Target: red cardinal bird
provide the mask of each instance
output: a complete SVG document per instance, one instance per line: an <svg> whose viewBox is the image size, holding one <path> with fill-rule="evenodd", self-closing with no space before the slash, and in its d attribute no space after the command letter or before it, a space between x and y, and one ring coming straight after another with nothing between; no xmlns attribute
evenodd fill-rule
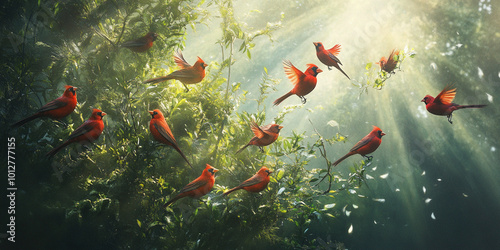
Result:
<svg viewBox="0 0 500 250"><path fill-rule="evenodd" d="M140 38L122 43L121 46L129 49L132 51L140 53L145 52L150 49L153 45L153 43L157 38L158 36L159 35L153 32L149 32L144 36Z"/></svg>
<svg viewBox="0 0 500 250"><path fill-rule="evenodd" d="M269 124L265 126L259 127L257 123L253 121L252 120L251 129L255 135L249 142L248 144L244 146L235 153L237 154L239 153L243 150L250 145L255 145L259 147L261 151L262 152L263 152L263 148L261 147L269 145L274 142L278 138L279 134L280 131L283 127L277 124Z"/></svg>
<svg viewBox="0 0 500 250"><path fill-rule="evenodd" d="M456 88L452 88L452 85L447 85L435 98L429 95L427 95L420 101L426 103L426 109L431 113L435 115L447 116L449 122L452 124L452 115L453 111L460 109L469 108L482 108L488 105L459 105L452 102L456 94Z"/></svg>
<svg viewBox="0 0 500 250"><path fill-rule="evenodd" d="M167 124L163 115L161 111L157 109L148 112L153 116L150 122L150 131L154 138L158 141L162 143L170 146L174 148L185 160L191 168L193 168L191 164L181 150L180 150L168 124Z"/></svg>
<svg viewBox="0 0 500 250"><path fill-rule="evenodd" d="M65 90L62 96L46 104L39 109L38 109L36 113L12 125L14 127L20 126L34 119L42 117L48 117L52 119L57 120L61 119L73 112L77 104L77 100L76 93L77 88L72 86L67 85Z"/></svg>
<svg viewBox="0 0 500 250"><path fill-rule="evenodd" d="M373 126L373 130L367 135L363 138L357 143L354 146L348 153L335 162L334 161L333 166L336 166L341 162L352 155L359 154L371 160L372 156L365 156L373 152L378 148L382 141L382 136L386 135L384 134L380 128Z"/></svg>
<svg viewBox="0 0 500 250"><path fill-rule="evenodd" d="M382 57L378 63L376 63L380 65L381 69L382 70L388 73L393 73L393 72L397 65L398 62L399 61L394 59L395 56L398 56L400 51L396 51L395 49L390 53L389 58L389 59L384 58L386 57Z"/></svg>
<svg viewBox="0 0 500 250"><path fill-rule="evenodd" d="M205 69L208 65L204 63L204 61L199 57L195 64L192 67L185 59L180 51L175 52L174 61L181 69L173 72L166 76L150 79L144 82L147 83L157 83L168 80L173 79L181 81L186 89L186 91L190 91L185 84L195 84L200 82L204 79L205 75Z"/></svg>
<svg viewBox="0 0 500 250"><path fill-rule="evenodd" d="M306 99L304 96L308 94L315 88L317 81L316 75L323 71L313 64L307 64L308 67L305 73L296 68L290 61L285 60L283 62L285 73L295 87L291 91L279 98L274 101L274 105L279 105L283 101L290 96L294 94L300 97L304 105L306 103Z"/></svg>
<svg viewBox="0 0 500 250"><path fill-rule="evenodd" d="M341 61L336 57L339 54L341 45L340 44L336 44L335 46L330 49L326 50L321 42L314 42L313 44L315 45L316 51L317 56L320 61L327 66L330 71L332 66L336 68L340 71L350 80L349 76L340 68L339 64L342 65Z"/></svg>
<svg viewBox="0 0 500 250"><path fill-rule="evenodd" d="M243 189L249 192L257 193L265 189L267 186L270 180L269 176L272 172L267 167L263 166L257 173L250 178L243 182L239 185L229 190L223 194L225 196L237 190L242 189Z"/></svg>
<svg viewBox="0 0 500 250"><path fill-rule="evenodd" d="M48 152L46 155L50 157L54 156L58 152L65 147L72 143L77 142L83 144L90 143L98 139L101 134L103 130L104 126L102 118L107 114L98 109L94 109L89 119L86 121L74 131L70 135L69 137L64 143Z"/></svg>
<svg viewBox="0 0 500 250"><path fill-rule="evenodd" d="M166 207L173 203L179 199L185 197L189 197L197 199L205 195L210 192L214 184L215 180L214 175L218 170L206 163L206 167L198 178L191 182L187 186L183 187L179 194L178 194L172 199L163 205L163 207Z"/></svg>

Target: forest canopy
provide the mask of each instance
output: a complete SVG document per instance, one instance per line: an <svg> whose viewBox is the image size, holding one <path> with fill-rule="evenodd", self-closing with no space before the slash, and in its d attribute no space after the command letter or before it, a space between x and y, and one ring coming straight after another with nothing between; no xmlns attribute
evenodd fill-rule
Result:
<svg viewBox="0 0 500 250"><path fill-rule="evenodd" d="M255 61L254 48L265 42L272 41L288 15L260 16L260 10L245 10L243 14L257 16L260 21L247 24L237 15L231 0L179 1L143 0L121 2L101 0L63 1L9 1L2 2L2 54L0 92L7 101L0 104L4 137L16 136L18 186L23 187L19 195L19 244L27 249L83 248L88 249L255 249L259 247L280 249L313 248L344 248L327 230L346 209L336 207L340 195L354 199L366 199L360 190L368 190L366 169L373 168L371 158L365 159L358 156L351 165L343 163L349 174L340 174L329 154L333 144L345 143L344 148L353 146L361 137L343 135L336 121L329 118L326 124L307 119L305 114L321 109L293 97L295 105L273 107L270 96L276 92L279 84L290 84L284 73L278 77L263 66L254 77L258 86L248 86L247 82L234 76L235 70ZM402 46L392 59L398 61L390 72L383 72L375 62L364 63L365 72L349 72L356 94L377 93L391 83L393 74L403 74L402 60L411 60L416 54L412 48ZM77 86L78 104L73 113L61 120L39 119L11 130L12 123L32 114L46 103L60 96L66 85ZM309 126L308 131L300 131L290 126L282 126L287 133L262 150L252 145L236 154L253 136L251 125L283 124L292 113L301 113ZM103 117L104 129L98 140L87 146L72 144L50 159L46 153L64 142L91 114L93 109L99 109L108 114ZM173 57L180 51L188 64L194 64L199 56L206 63L204 80L185 86L178 80L170 80L150 85L146 80L167 75L179 69ZM184 186L199 176L207 163L217 168L215 184L210 193L198 199L183 199L164 209L162 205L181 191ZM150 132L150 110L161 109L179 147L193 167L173 148L157 142ZM263 165L272 170L268 187L258 194L239 191L224 198L223 193L254 175ZM205 41L207 46L217 47L218 55L195 54L201 50L187 46L191 33L196 33L200 27L208 27L221 37ZM157 34L152 47L144 52L135 52L125 48L124 43L145 36L149 31ZM339 72L328 72L327 67L315 61L328 74L345 80ZM306 71L306 62L295 59L294 65L302 71ZM36 234L36 241L26 240ZM321 125L329 130L316 130ZM346 112L339 115L346 116L355 114ZM344 231L352 233L352 225Z"/></svg>

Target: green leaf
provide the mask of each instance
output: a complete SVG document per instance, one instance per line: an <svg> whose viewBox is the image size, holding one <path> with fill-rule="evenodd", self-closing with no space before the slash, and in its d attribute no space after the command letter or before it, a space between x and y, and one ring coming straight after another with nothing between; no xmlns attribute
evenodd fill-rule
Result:
<svg viewBox="0 0 500 250"><path fill-rule="evenodd" d="M371 69L373 63L369 62L371 63L367 63L365 69L367 70Z"/></svg>

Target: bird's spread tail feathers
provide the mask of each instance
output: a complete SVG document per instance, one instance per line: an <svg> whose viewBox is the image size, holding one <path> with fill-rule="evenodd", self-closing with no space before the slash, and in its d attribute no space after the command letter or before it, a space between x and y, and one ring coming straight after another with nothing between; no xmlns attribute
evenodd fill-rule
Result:
<svg viewBox="0 0 500 250"><path fill-rule="evenodd" d="M233 188L229 190L224 193L223 192L223 196L226 196L233 192L238 190L242 188L240 187L236 187L234 188Z"/></svg>
<svg viewBox="0 0 500 250"><path fill-rule="evenodd" d="M235 154L237 154L244 150L245 148L249 146L249 144L248 144L244 146L238 150Z"/></svg>
<svg viewBox="0 0 500 250"><path fill-rule="evenodd" d="M352 155L354 154L351 152L348 153L333 163L334 168L336 166L341 162Z"/></svg>
<svg viewBox="0 0 500 250"><path fill-rule="evenodd" d="M11 125L13 127L18 127L23 125L28 122L33 120L39 117L39 115L35 114L33 115L28 117Z"/></svg>
<svg viewBox="0 0 500 250"><path fill-rule="evenodd" d="M458 109L471 108L482 108L488 105L484 105L480 104L482 105L462 105L458 106Z"/></svg>
<svg viewBox="0 0 500 250"><path fill-rule="evenodd" d="M169 74L166 76L150 79L144 82L145 83L150 83L154 84L165 81L172 79Z"/></svg>
<svg viewBox="0 0 500 250"><path fill-rule="evenodd" d="M181 198L183 197L177 196L175 197L167 202L167 204L166 202L163 206L163 208L169 207L168 206L176 201Z"/></svg>
<svg viewBox="0 0 500 250"><path fill-rule="evenodd" d="M350 77L339 67L338 68L350 81Z"/></svg>
<svg viewBox="0 0 500 250"><path fill-rule="evenodd" d="M292 95L294 94L290 92L289 92L287 93L274 101L273 103L276 107L278 105L283 101Z"/></svg>
<svg viewBox="0 0 500 250"><path fill-rule="evenodd" d="M62 149L71 143L70 141L67 141L53 149L49 152L45 155L50 158L52 157Z"/></svg>
<svg viewBox="0 0 500 250"><path fill-rule="evenodd" d="M187 158L183 153L178 147L174 147L176 151L180 152L179 153L184 159L193 170L195 169L193 167Z"/></svg>

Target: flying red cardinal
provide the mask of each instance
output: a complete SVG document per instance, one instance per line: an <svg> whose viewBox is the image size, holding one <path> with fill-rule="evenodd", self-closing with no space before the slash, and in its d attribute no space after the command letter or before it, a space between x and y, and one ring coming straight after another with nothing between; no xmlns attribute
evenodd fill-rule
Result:
<svg viewBox="0 0 500 250"><path fill-rule="evenodd" d="M214 175L218 170L206 163L206 167L198 178L191 182L187 186L183 187L179 194L178 194L172 199L163 205L163 207L166 207L173 203L179 199L185 197L189 197L197 199L205 195L210 192L214 184L215 180Z"/></svg>
<svg viewBox="0 0 500 250"><path fill-rule="evenodd" d="M86 121L74 131L70 135L69 137L64 143L48 152L46 155L49 157L53 156L62 149L72 143L77 142L83 144L87 144L92 142L98 139L101 134L103 130L104 126L102 118L107 114L98 109L94 109L89 119Z"/></svg>
<svg viewBox="0 0 500 250"><path fill-rule="evenodd" d="M148 111L152 116L150 123L150 131L154 138L158 141L162 143L170 146L174 148L185 160L191 168L193 168L189 161L183 153L179 148L175 139L162 113L158 108L153 111Z"/></svg>
<svg viewBox="0 0 500 250"><path fill-rule="evenodd" d="M251 145L254 145L259 147L262 152L263 152L263 148L261 147L269 145L274 142L278 138L279 134L280 131L283 127L277 124L269 124L265 126L259 127L257 123L253 121L252 120L251 129L255 135L249 142L248 144L244 146L235 153L237 154L239 153L247 147Z"/></svg>
<svg viewBox="0 0 500 250"><path fill-rule="evenodd" d="M304 73L298 69L289 61L285 60L283 62L285 73L295 87L292 90L274 101L274 105L279 105L283 101L290 96L294 94L300 97L304 105L306 103L306 99L304 96L308 94L315 88L317 81L316 74L323 72L323 71L313 64L307 64L308 68Z"/></svg>
<svg viewBox="0 0 500 250"><path fill-rule="evenodd" d="M453 111L460 109L469 108L481 108L487 105L459 105L452 102L456 94L456 88L452 88L452 85L447 85L435 98L429 95L427 95L420 101L426 103L426 109L431 113L435 115L446 116L448 117L448 121L452 124L452 115Z"/></svg>
<svg viewBox="0 0 500 250"><path fill-rule="evenodd" d="M12 125L14 127L20 126L34 119L44 117L48 117L52 119L57 120L61 119L72 113L75 108L77 104L77 100L76 93L77 88L72 86L67 85L65 90L62 96L54 100L49 102L43 106L39 109L38 109L36 113Z"/></svg>
<svg viewBox="0 0 500 250"><path fill-rule="evenodd" d="M231 193L240 189L243 189L249 192L257 193L265 189L267 186L270 180L269 176L272 172L267 167L263 166L257 173L250 178L243 182L239 185L229 190L223 194L225 196Z"/></svg>
<svg viewBox="0 0 500 250"><path fill-rule="evenodd" d="M153 83L155 84L164 81L172 79L178 80L182 82L187 91L190 91L185 84L195 84L200 82L204 79L205 75L205 69L208 65L204 63L200 56L192 67L184 58L181 52L175 52L174 61L181 69L177 70L166 76L150 79L144 82L147 83Z"/></svg>
<svg viewBox="0 0 500 250"><path fill-rule="evenodd" d="M145 52L150 49L153 45L153 43L157 38L158 36L159 35L153 32L149 32L144 36L140 38L122 43L121 46L129 49L132 51L140 53Z"/></svg>
<svg viewBox="0 0 500 250"><path fill-rule="evenodd" d="M395 49L390 53L389 58L389 59L384 58L386 57L382 57L378 63L376 63L380 65L381 69L382 70L388 73L392 73L396 67L398 62L398 60L395 60L394 57L399 55L400 51L396 51Z"/></svg>
<svg viewBox="0 0 500 250"><path fill-rule="evenodd" d="M384 134L380 128L373 126L373 130L367 135L363 138L357 143L354 146L348 153L335 162L334 161L333 166L336 166L341 162L352 155L359 154L370 159L373 157L371 156L366 156L369 154L373 152L378 148L382 141L382 136L386 135Z"/></svg>
<svg viewBox="0 0 500 250"><path fill-rule="evenodd" d="M317 56L320 61L327 66L330 71L332 66L336 68L340 71L350 80L349 76L340 68L339 64L342 65L340 61L337 57L340 51L341 44L336 44L335 46L330 49L326 50L321 42L314 42L313 44L315 45L316 51Z"/></svg>

